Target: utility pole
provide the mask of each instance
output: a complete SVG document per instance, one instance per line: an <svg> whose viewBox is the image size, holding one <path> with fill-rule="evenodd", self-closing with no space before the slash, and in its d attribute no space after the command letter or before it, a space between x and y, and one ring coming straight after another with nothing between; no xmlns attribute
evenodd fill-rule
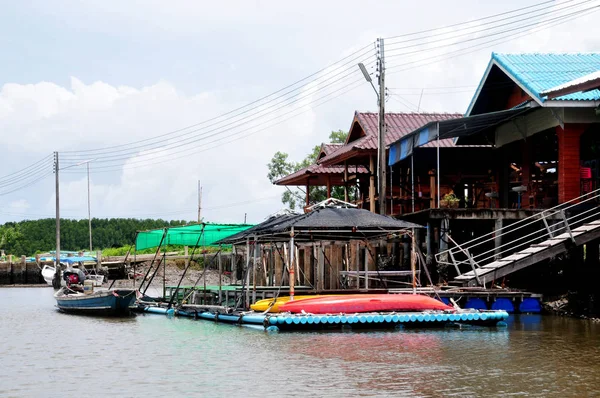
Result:
<svg viewBox="0 0 600 398"><path fill-rule="evenodd" d="M379 70L379 117L378 140L378 179L379 201L380 214L386 215L386 170L387 166L386 155L385 128L385 102L386 98L385 79L384 41L384 38L378 39L379 45L378 70Z"/></svg>
<svg viewBox="0 0 600 398"><path fill-rule="evenodd" d="M61 276L60 253L60 216L59 203L60 205L59 196L59 156L58 152L54 152L54 163L55 181L56 217L56 251L55 256L56 258L55 273L52 284L55 289L59 289L61 284Z"/></svg>
<svg viewBox="0 0 600 398"><path fill-rule="evenodd" d="M202 222L201 221L201 209L202 191L202 187L199 179L198 182L198 223Z"/></svg>
<svg viewBox="0 0 600 398"><path fill-rule="evenodd" d="M90 202L91 204L90 195L90 179L89 162L86 163L87 167L87 178L88 200L88 215L89 237L89 242L90 252L92 252L92 234L91 213L91 207Z"/></svg>

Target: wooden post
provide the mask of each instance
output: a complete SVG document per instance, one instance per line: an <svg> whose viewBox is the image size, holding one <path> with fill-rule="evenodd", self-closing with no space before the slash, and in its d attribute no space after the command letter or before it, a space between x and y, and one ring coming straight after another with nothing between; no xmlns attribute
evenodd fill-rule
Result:
<svg viewBox="0 0 600 398"><path fill-rule="evenodd" d="M432 209L437 207L436 204L436 197L437 193L436 188L436 179L435 170L430 170L429 172L430 186L430 208Z"/></svg>
<svg viewBox="0 0 600 398"><path fill-rule="evenodd" d="M255 235L254 246L254 251L252 269L253 286L253 290L252 297L253 303L256 302L256 290L257 280L256 282L257 274L257 267L256 267L258 259L258 245L256 240L256 236Z"/></svg>
<svg viewBox="0 0 600 398"><path fill-rule="evenodd" d="M294 257L295 253L294 236L294 228L292 225L291 229L289 246L290 244L289 265L289 279L290 297L290 301L294 301L294 295L295 273L295 262Z"/></svg>
<svg viewBox="0 0 600 398"><path fill-rule="evenodd" d="M370 259L368 243L366 243L365 246L364 270L365 272L364 283L364 287L367 291L369 287L369 277L368 273L369 269L369 259Z"/></svg>
<svg viewBox="0 0 600 398"><path fill-rule="evenodd" d="M246 263L244 273L246 274L242 276L246 278L244 280L245 292L243 309L245 310L248 308L249 304L249 279L250 275L249 271L250 263L250 251L249 253L250 247L249 238L247 238L246 243Z"/></svg>
<svg viewBox="0 0 600 398"><path fill-rule="evenodd" d="M218 254L218 264L219 280L218 287L219 285L218 296L218 300L220 306L222 302L222 270L223 272L222 265L222 261L221 250L222 248L220 246Z"/></svg>
<svg viewBox="0 0 600 398"><path fill-rule="evenodd" d="M309 206L310 204L310 187L309 180L307 177L306 188L306 206Z"/></svg>
<svg viewBox="0 0 600 398"><path fill-rule="evenodd" d="M330 198L331 198L331 186L330 175L327 175L326 182L327 199Z"/></svg>
<svg viewBox="0 0 600 398"><path fill-rule="evenodd" d="M374 170L375 166L374 157L370 156L369 160L370 160L369 172L370 174L369 195L370 211L372 212L376 212L375 201L375 177Z"/></svg>
<svg viewBox="0 0 600 398"><path fill-rule="evenodd" d="M9 279L8 277L9 284L14 284L13 265L13 255L11 254L9 255L8 256L8 264L9 264L8 269ZM57 272L61 272L60 271L57 267Z"/></svg>
<svg viewBox="0 0 600 398"><path fill-rule="evenodd" d="M325 262L324 249L321 242L319 245L314 247L316 247L318 251L317 270L317 281L316 285L318 290L324 290L324 276Z"/></svg>
<svg viewBox="0 0 600 398"><path fill-rule="evenodd" d="M347 202L349 202L348 186L348 168L347 161L344 161L344 200Z"/></svg>
<svg viewBox="0 0 600 398"><path fill-rule="evenodd" d="M22 255L21 258L21 277L20 275L21 283L23 284L27 283L27 277L26 272L27 274L26 256Z"/></svg>
<svg viewBox="0 0 600 398"><path fill-rule="evenodd" d="M96 254L97 261L96 266L96 271L99 271L101 269L102 261L102 253L101 251L97 251Z"/></svg>
<svg viewBox="0 0 600 398"><path fill-rule="evenodd" d="M500 252L501 252L502 238L501 236L502 232L501 230L503 225L503 220L499 218L495 220L494 231L494 259L497 260L501 258L502 256Z"/></svg>
<svg viewBox="0 0 600 398"><path fill-rule="evenodd" d="M433 225L431 221L427 221L426 238L426 248L427 252L426 257L426 264L427 266L431 266L433 262Z"/></svg>
<svg viewBox="0 0 600 398"><path fill-rule="evenodd" d="M270 286L274 286L275 284L275 262L274 249L273 245L270 245L270 247L267 252L268 258L268 272L269 278L268 285Z"/></svg>
<svg viewBox="0 0 600 398"><path fill-rule="evenodd" d="M416 294L416 243L415 230L413 227L412 232L411 239L412 243L411 248L411 261L412 281L413 293Z"/></svg>

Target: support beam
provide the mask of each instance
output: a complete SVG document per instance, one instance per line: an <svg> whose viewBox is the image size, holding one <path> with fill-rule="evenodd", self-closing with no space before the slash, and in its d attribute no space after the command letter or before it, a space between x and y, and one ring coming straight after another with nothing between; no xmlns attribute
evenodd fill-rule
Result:
<svg viewBox="0 0 600 398"><path fill-rule="evenodd" d="M556 131L558 139L558 189L559 203L563 203L580 196L580 138L586 126L585 124L565 124L563 129L557 126Z"/></svg>
<svg viewBox="0 0 600 398"><path fill-rule="evenodd" d="M430 208L432 209L437 207L436 204L436 175L436 171L434 170L430 170L428 174L429 174L430 184Z"/></svg>
<svg viewBox="0 0 600 398"><path fill-rule="evenodd" d="M306 189L306 198L305 203L306 201L306 206L309 206L310 204L310 186L309 181L307 178Z"/></svg>
<svg viewBox="0 0 600 398"><path fill-rule="evenodd" d="M503 226L503 220L501 219L496 219L494 225L494 233L495 231L494 240L494 248L495 248L494 252L495 254L494 259L497 260L501 258L502 257L500 253L501 249L500 247L502 244L502 237L499 235L503 232L501 230Z"/></svg>
<svg viewBox="0 0 600 398"><path fill-rule="evenodd" d="M434 256L433 255L433 225L431 221L427 221L426 236L426 248L427 252L426 257L426 263L427 267L432 265Z"/></svg>
<svg viewBox="0 0 600 398"><path fill-rule="evenodd" d="M370 179L369 190L369 195L370 211L374 213L376 212L375 197L375 176L374 172L375 168L375 161L373 156L370 156L369 161L370 159L369 166Z"/></svg>
<svg viewBox="0 0 600 398"><path fill-rule="evenodd" d="M330 175L327 175L326 184L327 199L331 198L331 180Z"/></svg>
<svg viewBox="0 0 600 398"><path fill-rule="evenodd" d="M348 168L347 161L344 161L344 200L347 202L349 202L348 186Z"/></svg>

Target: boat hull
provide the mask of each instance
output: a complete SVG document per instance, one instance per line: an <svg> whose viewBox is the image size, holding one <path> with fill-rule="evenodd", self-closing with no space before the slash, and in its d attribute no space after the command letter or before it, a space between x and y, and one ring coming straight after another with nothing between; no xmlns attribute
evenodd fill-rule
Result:
<svg viewBox="0 0 600 398"><path fill-rule="evenodd" d="M279 306L281 312L301 313L303 312L317 314L346 313L382 312L399 311L416 311L439 310L451 310L451 307L439 301L428 296L412 294L365 294L363 295L345 295L347 296L320 297L298 301L288 302Z"/></svg>
<svg viewBox="0 0 600 398"><path fill-rule="evenodd" d="M64 312L70 313L104 315L128 315L136 300L136 291L132 289L116 289L99 291L89 294L80 293L70 294L64 294L65 289L60 289L55 295L58 309Z"/></svg>

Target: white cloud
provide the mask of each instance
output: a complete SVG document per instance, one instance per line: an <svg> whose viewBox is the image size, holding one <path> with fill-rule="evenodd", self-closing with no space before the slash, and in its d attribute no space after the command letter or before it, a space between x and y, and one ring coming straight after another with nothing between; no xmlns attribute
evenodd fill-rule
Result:
<svg viewBox="0 0 600 398"><path fill-rule="evenodd" d="M69 164L69 151L115 146L108 152L80 154L79 160L129 154L129 143L148 139L206 120L236 108L292 82L359 49L379 36L392 36L458 22L523 6L521 2L485 3L474 1L460 7L450 2L411 3L392 1L377 4L385 13L377 12L362 2L313 2L300 7L293 2L240 2L234 7L226 3L170 2L154 0L140 2L76 2L65 8L61 2L44 1L31 8L24 4L23 14L36 16L41 22L25 32L33 43L39 42L58 58L49 58L35 70L41 78L31 81L12 68L2 75L6 82L0 92L0 141L3 157L0 175L8 174L34 162L53 151L60 151L65 166ZM137 147L137 157L128 159L123 168L107 173L98 171L111 163L92 162L91 197L93 217L142 216L195 219L197 180L203 181L203 215L212 222L242 222L245 212L253 223L282 207L276 195L283 190L268 183L266 166L275 150L287 151L292 159L301 160L312 147L327 139L331 130L348 129L354 110L376 110L376 98L366 81L357 90L286 121L301 105L307 106L341 85L318 91L317 83L304 88L295 107L285 107L254 121L245 119L244 125L199 142L164 140L162 144ZM386 104L389 112L415 110L421 88L477 85L492 51L597 51L599 42L589 27L595 24L594 15L464 56L387 74L386 84L391 88L416 88L417 95L406 95L404 104L391 100ZM53 183L51 176L29 188L0 198L0 222L19 217L6 217L4 213L52 214L54 210ZM84 165L65 170L61 175L62 212L65 217L85 218L87 214L87 184ZM420 110L464 112L473 93L425 94L421 101ZM388 58L388 67L433 56L455 49L449 45L459 38L445 42L449 47L410 56ZM21 45L24 70L35 64L29 58L36 48ZM260 115L273 109L263 105L243 116ZM61 39L48 42L45 30L62 33ZM168 150L169 144L187 142L178 154ZM0 36L22 37L0 28ZM208 121L196 134L214 129ZM404 50L421 50L427 45ZM392 49L391 39L385 46Z"/></svg>

